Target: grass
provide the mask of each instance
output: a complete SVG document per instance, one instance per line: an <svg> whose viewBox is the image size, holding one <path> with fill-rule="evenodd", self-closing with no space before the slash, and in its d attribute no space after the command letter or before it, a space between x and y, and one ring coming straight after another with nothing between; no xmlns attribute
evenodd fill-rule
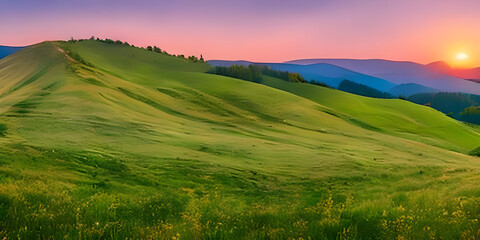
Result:
<svg viewBox="0 0 480 240"><path fill-rule="evenodd" d="M0 140L0 238L135 239L425 239L437 238L453 239L478 237L480 163L477 158L465 154L478 146L478 129L464 125L432 110L403 101L370 99L309 85L284 83L280 80L268 78L263 85L205 73L210 67L203 63L189 63L179 59L132 47L106 44L93 41L74 42L45 42L26 49L0 62L0 122L6 127ZM69 59L58 47L74 52L91 66ZM14 87L42 71L38 78L13 91Z"/></svg>

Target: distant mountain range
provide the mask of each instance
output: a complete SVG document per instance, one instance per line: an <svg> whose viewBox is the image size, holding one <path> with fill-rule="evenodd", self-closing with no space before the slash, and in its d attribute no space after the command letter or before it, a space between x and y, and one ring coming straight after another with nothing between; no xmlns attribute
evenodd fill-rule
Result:
<svg viewBox="0 0 480 240"><path fill-rule="evenodd" d="M244 61L235 61L213 60L208 62L214 66L221 66L242 65L247 66L251 64L267 65L274 69L279 70L300 73L305 79L323 82L333 87L337 88L343 80L347 80L374 88L382 92L387 92L395 96L401 95L406 97L420 93L451 92L463 92L473 94L480 94L480 86L476 83L452 76L448 74L445 66L439 66L439 64L427 65L423 65L411 62L401 62L382 60L365 60L343 59L307 59L303 60L296 60L283 63L264 63Z"/></svg>
<svg viewBox="0 0 480 240"><path fill-rule="evenodd" d="M16 47L4 46L0 46L0 59L5 57L18 51L26 47Z"/></svg>
<svg viewBox="0 0 480 240"><path fill-rule="evenodd" d="M251 64L264 65L270 66L272 69L299 73L308 81L314 80L323 82L333 87L337 88L343 80L348 80L374 88L383 92L387 91L395 86L395 84L385 80L360 73L341 67L326 63L322 63L307 65L280 63L262 63L243 61L234 61L212 60L209 63L214 66L221 66L242 65L247 66Z"/></svg>
<svg viewBox="0 0 480 240"><path fill-rule="evenodd" d="M424 65L412 62L393 61L376 59L367 60L345 59L305 59L285 62L289 64L309 65L323 63L339 66L353 71L389 81L395 84L417 84L411 86L418 89L420 85L427 88L445 92L463 92L473 94L480 94L480 85L471 81L467 81L462 78L452 76L455 71L449 72L445 66L440 68L444 70L439 70L439 64L434 64ZM413 91L408 86L403 86L404 90Z"/></svg>

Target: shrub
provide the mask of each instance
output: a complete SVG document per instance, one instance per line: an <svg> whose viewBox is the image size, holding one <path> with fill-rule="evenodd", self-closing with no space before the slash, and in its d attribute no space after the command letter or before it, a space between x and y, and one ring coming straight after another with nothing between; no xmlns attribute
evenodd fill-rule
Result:
<svg viewBox="0 0 480 240"><path fill-rule="evenodd" d="M6 135L7 130L7 126L4 124L0 123L0 136L2 137Z"/></svg>

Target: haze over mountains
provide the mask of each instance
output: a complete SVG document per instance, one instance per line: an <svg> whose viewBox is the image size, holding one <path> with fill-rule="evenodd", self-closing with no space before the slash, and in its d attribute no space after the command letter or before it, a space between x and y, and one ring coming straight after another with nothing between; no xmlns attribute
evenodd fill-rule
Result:
<svg viewBox="0 0 480 240"><path fill-rule="evenodd" d="M283 63L256 63L245 61L232 61L212 60L208 62L215 66L229 66L234 64L241 65L258 64L267 65L277 70L293 72L298 72L308 80L320 81L337 88L341 81L345 79L371 87L391 94L397 96L401 95L408 96L419 93L446 92L461 92L473 94L480 94L480 85L474 82L464 80L467 78L474 79L480 76L480 69L453 69L446 64L435 63L424 65L412 62L400 61L393 61L377 59L367 60L345 59L303 59L290 61Z"/></svg>
<svg viewBox="0 0 480 240"><path fill-rule="evenodd" d="M464 69L460 68L453 68L451 67L446 63L442 61L439 61L428 64L427 65L430 69L447 74L460 78L465 79L476 81L480 81L480 67L474 68L468 68Z"/></svg>

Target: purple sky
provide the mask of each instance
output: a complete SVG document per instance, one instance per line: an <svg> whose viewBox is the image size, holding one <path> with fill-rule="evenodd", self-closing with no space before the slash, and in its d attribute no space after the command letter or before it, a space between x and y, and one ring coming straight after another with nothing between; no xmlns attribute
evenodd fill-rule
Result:
<svg viewBox="0 0 480 240"><path fill-rule="evenodd" d="M103 38L119 39L139 46L156 45L173 53L202 54L208 59L244 59L258 61L282 61L303 58L381 58L396 60L408 60L424 63L443 59L453 65L462 66L480 65L480 13L480 1L476 0L394 0L321 0L317 1L301 0L246 0L241 1L199 0L164 0L160 1L142 0L131 1L119 0L0 0L0 45L27 45L46 40L68 39L72 36L76 38L87 38L93 35ZM469 55L468 60L454 60L459 51Z"/></svg>

